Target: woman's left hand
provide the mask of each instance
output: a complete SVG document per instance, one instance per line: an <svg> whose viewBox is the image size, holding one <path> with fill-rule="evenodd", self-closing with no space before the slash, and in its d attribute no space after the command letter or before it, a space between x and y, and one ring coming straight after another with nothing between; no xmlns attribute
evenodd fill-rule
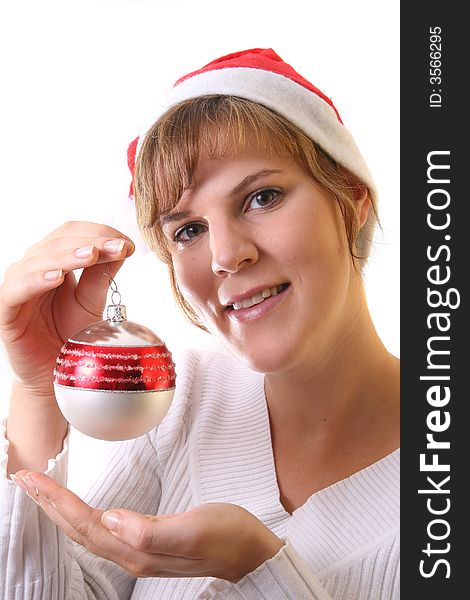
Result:
<svg viewBox="0 0 470 600"><path fill-rule="evenodd" d="M188 512L172 515L149 516L122 509L104 511L92 508L70 491L43 474L35 472L19 471L14 479L42 508L51 520L72 539L93 553L118 564L136 577L192 577L211 576L235 582L276 554L284 544L279 538L251 513L237 505L226 503L210 503L201 505Z"/></svg>

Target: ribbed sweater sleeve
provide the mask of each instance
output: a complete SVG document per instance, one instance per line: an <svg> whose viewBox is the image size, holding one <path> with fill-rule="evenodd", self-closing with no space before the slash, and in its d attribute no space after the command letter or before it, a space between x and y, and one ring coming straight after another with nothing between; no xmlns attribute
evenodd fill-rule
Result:
<svg viewBox="0 0 470 600"><path fill-rule="evenodd" d="M254 571L246 575L243 579L236 583L231 583L218 580L210 584L204 593L200 596L200 600L293 600L332 600L331 596L327 593L291 545L287 542L274 557L261 565Z"/></svg>

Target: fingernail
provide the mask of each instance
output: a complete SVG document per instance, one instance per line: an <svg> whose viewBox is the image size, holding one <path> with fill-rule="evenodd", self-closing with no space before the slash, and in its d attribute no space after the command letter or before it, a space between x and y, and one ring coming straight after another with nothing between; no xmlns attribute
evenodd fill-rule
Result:
<svg viewBox="0 0 470 600"><path fill-rule="evenodd" d="M105 242L103 246L106 251L112 254L116 254L120 252L121 252L124 247L125 243L125 240L121 239L115 239Z"/></svg>
<svg viewBox="0 0 470 600"><path fill-rule="evenodd" d="M19 487L23 490L27 492L27 487L23 481L20 478L13 474L10 474L10 479Z"/></svg>
<svg viewBox="0 0 470 600"><path fill-rule="evenodd" d="M59 279L62 275L62 270L55 270L53 271L49 271L45 273L44 274L44 279L48 280L49 281L53 281Z"/></svg>
<svg viewBox="0 0 470 600"><path fill-rule="evenodd" d="M92 255L93 250L93 246L89 246L87 247L82 247L75 250L75 256L79 258L86 258Z"/></svg>
<svg viewBox="0 0 470 600"><path fill-rule="evenodd" d="M24 481L28 488L28 490L37 496L39 496L39 491L30 475L24 475L21 479Z"/></svg>
<svg viewBox="0 0 470 600"><path fill-rule="evenodd" d="M120 519L119 515L117 513L109 512L105 512L102 516L102 522L108 529L112 530L117 529L118 525L119 525Z"/></svg>

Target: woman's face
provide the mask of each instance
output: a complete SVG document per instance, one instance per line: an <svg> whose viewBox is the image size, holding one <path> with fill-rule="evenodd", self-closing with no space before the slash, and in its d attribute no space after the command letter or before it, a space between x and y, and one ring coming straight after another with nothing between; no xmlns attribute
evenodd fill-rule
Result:
<svg viewBox="0 0 470 600"><path fill-rule="evenodd" d="M355 275L349 253L341 215L336 203L291 159L286 157L267 157L260 153L248 152L241 155L216 159L202 155L192 182L172 212L164 217L164 231L169 240L177 281L182 294L209 331L219 337L226 346L253 369L267 373L288 370L316 356L320 361L340 339L352 317Z"/></svg>

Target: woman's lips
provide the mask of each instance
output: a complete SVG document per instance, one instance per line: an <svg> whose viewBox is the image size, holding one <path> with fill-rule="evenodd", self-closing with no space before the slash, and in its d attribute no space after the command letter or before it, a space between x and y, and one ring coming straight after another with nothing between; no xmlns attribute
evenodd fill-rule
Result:
<svg viewBox="0 0 470 600"><path fill-rule="evenodd" d="M290 288L290 284L286 283L272 288L267 288L250 297L235 303L226 308L229 318L238 322L246 322L256 320L262 317L281 302ZM269 289L270 295L266 294Z"/></svg>

